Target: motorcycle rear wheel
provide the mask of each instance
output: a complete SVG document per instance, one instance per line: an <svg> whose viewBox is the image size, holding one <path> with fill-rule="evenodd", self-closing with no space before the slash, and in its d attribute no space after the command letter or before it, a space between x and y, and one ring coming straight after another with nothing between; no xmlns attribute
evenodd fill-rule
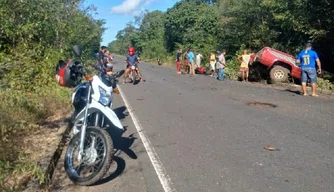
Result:
<svg viewBox="0 0 334 192"><path fill-rule="evenodd" d="M83 155L80 165L75 165L74 161L77 161L77 155L74 154L78 152L80 141L80 132L73 137L70 142L65 154L65 158L64 163L65 170L69 178L74 184L78 185L87 186L95 184L98 181L103 178L103 177L109 169L112 162L112 158L114 154L114 149L112 140L108 132L98 127L87 127L86 132L84 147L84 151L85 155ZM86 176L81 176L81 172L84 171L85 173L85 169L88 169L88 172L92 174ZM100 144L96 144L94 143L100 140ZM92 148L93 143L95 147Z"/></svg>

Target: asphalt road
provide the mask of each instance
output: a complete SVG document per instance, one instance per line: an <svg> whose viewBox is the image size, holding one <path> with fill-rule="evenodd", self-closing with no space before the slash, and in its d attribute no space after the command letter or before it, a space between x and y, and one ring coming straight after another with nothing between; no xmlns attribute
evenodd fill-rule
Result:
<svg viewBox="0 0 334 192"><path fill-rule="evenodd" d="M334 100L323 97L304 97L290 91L268 88L254 84L231 81L225 81L221 82L207 76L199 75L192 77L185 75L177 75L175 69L147 64L139 64L146 82L135 85L130 84L120 85L122 91L138 119L146 135L160 160L160 165L164 167L165 172L169 177L172 188L179 192L201 192L205 191L216 192L315 192L334 192L334 114ZM122 173L118 175L112 180L97 186L86 188L69 185L60 189L71 191L150 191L154 192L163 191L158 176L153 167L138 134L134 134L137 138L130 148L138 158L132 158L124 152L122 157L126 165ZM122 120L128 129L127 134L137 133L130 117L126 116ZM253 106L251 102L263 102L275 105L275 107ZM125 68L120 57L114 57L117 63L115 69ZM270 144L280 151L268 151L263 148ZM124 105L119 97L115 101L120 105Z"/></svg>

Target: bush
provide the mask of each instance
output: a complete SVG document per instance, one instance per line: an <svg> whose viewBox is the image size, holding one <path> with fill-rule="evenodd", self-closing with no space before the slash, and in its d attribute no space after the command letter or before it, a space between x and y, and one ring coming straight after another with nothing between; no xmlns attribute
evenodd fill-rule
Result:
<svg viewBox="0 0 334 192"><path fill-rule="evenodd" d="M20 190L20 183L11 183L15 181L17 176L24 172L33 177L36 177L42 180L44 176L40 171L37 162L30 161L30 157L22 150L24 146L23 140L31 135L33 135L42 129L41 124L49 117L57 115L64 116L71 108L70 97L71 91L60 87L55 81L55 69L58 59L62 59L62 55L50 48L46 48L42 49L37 46L33 49L28 49L23 46L19 46L7 54L0 54L0 126L0 191L12 190ZM8 184L9 179L11 184Z"/></svg>
<svg viewBox="0 0 334 192"><path fill-rule="evenodd" d="M317 85L320 89L334 91L334 84L329 81L331 80L322 79L324 78L318 78L317 81Z"/></svg>

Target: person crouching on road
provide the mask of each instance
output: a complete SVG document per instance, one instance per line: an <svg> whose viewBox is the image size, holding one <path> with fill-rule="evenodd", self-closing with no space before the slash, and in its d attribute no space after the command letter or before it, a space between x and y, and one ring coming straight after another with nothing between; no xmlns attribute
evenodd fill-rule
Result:
<svg viewBox="0 0 334 192"><path fill-rule="evenodd" d="M312 96L317 97L316 91L317 75L316 65L315 65L317 62L318 70L319 75L321 72L321 63L317 53L313 50L312 49L312 45L311 43L307 43L304 50L299 53L297 57L296 62L301 64L301 74L302 92L304 96L307 96L306 85L307 80L310 79L312 91Z"/></svg>

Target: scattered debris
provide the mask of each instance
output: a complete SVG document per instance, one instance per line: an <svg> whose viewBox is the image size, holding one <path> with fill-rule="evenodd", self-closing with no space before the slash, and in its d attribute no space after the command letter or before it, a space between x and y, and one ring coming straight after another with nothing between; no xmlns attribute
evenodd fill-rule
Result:
<svg viewBox="0 0 334 192"><path fill-rule="evenodd" d="M265 145L264 149L270 151L278 151L280 150L270 145L266 146Z"/></svg>
<svg viewBox="0 0 334 192"><path fill-rule="evenodd" d="M140 101L145 100L143 98L139 98L136 100Z"/></svg>
<svg viewBox="0 0 334 192"><path fill-rule="evenodd" d="M278 107L277 105L269 103L255 102L249 102L246 104L253 107L264 108L274 108Z"/></svg>

